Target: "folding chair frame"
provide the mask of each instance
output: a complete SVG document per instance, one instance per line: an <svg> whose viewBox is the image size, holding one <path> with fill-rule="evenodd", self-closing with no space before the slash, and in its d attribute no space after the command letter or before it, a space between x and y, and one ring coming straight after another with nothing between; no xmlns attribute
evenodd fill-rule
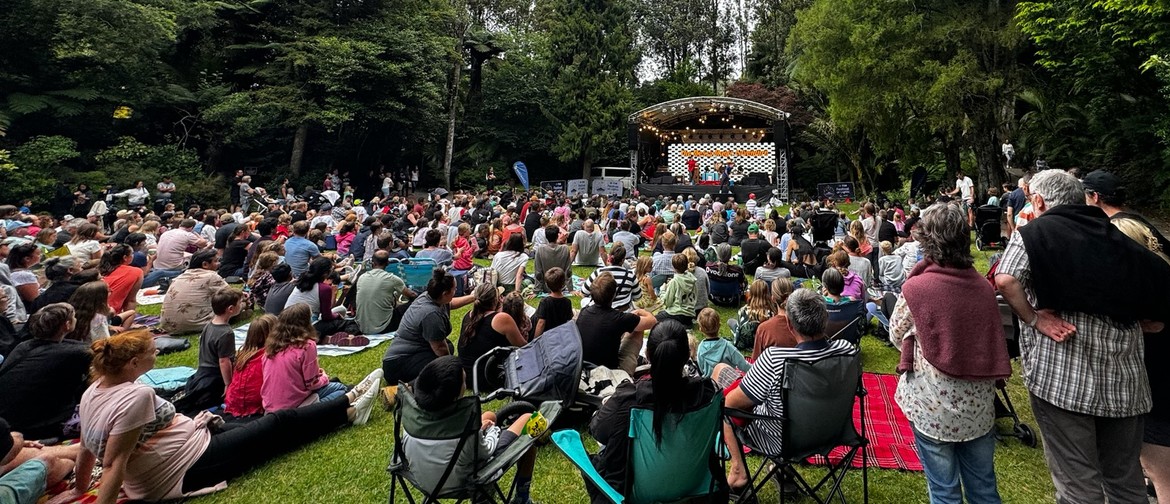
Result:
<svg viewBox="0 0 1170 504"><path fill-rule="evenodd" d="M458 492L452 497L441 497L437 494L445 485L458 464L459 456L470 439L477 461L480 447L477 438L479 429L476 422L480 415L480 410L477 403L476 414L470 417L460 437L452 458L448 463L434 489L430 491L416 487L404 475L408 465L402 445L401 432L402 428L401 415L401 397L394 412L394 443L391 461L387 469L391 476L391 487L388 502L394 504L399 484L409 503L415 504L416 500L411 488L415 487L423 494L421 500L416 501L422 504L436 504L445 499L455 499L456 504L466 501L470 503L480 503L484 497L489 502L495 502L497 497L502 504L510 503L516 488L515 477L506 495L499 485L499 480L513 464L505 464L502 470L484 470L493 466L491 462L483 468L479 468L472 478L471 494L462 494ZM399 394L409 393L409 386L404 383L399 383Z"/></svg>
<svg viewBox="0 0 1170 504"><path fill-rule="evenodd" d="M831 503L835 495L843 503L847 502L841 488L848 471L860 450L862 460L863 502L868 504L868 455L865 449L869 443L865 435L865 399L867 394L859 375L857 390L855 396L859 402L860 422L859 442L849 450L837 464L833 464L828 458L828 453L805 453L794 455L772 455L759 452L763 458L759 468L754 472L747 466L748 484L747 488L751 490L740 497L741 500L753 496L758 498L760 492L772 477L790 476L802 493L810 497L819 504ZM794 465L804 461L812 456L822 456L826 462L827 472L815 485L810 485L807 480L796 471ZM734 409L725 409L725 417L756 421L765 420L778 421L786 425L784 431L786 438L788 418L756 414ZM746 445L742 429L734 426L733 430L741 447ZM831 483L831 489L823 499L817 494L825 485ZM779 499L781 503L787 501L781 487ZM747 455L745 454L745 465L747 465ZM789 444L785 438L785 445Z"/></svg>

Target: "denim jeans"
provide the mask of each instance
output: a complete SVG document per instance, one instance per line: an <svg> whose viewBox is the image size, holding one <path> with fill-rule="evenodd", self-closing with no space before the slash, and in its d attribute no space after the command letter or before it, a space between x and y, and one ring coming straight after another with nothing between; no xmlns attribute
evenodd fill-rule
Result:
<svg viewBox="0 0 1170 504"><path fill-rule="evenodd" d="M976 439L960 443L938 442L913 429L918 453L921 459L928 484L929 499L932 504L963 504L965 495L968 504L1000 504L1001 499L998 493L994 468L994 457L996 442L994 430Z"/></svg>
<svg viewBox="0 0 1170 504"><path fill-rule="evenodd" d="M869 316L869 320L876 318L883 328L888 329L890 324L886 316L880 307L875 302L867 302L866 307Z"/></svg>
<svg viewBox="0 0 1170 504"><path fill-rule="evenodd" d="M184 271L181 267L176 269L152 269L143 279L142 287L152 287L157 286L162 279L172 279L180 275Z"/></svg>
<svg viewBox="0 0 1170 504"><path fill-rule="evenodd" d="M331 381L314 392L318 395L319 402L325 402L337 397L344 395L348 390L346 386L343 383Z"/></svg>

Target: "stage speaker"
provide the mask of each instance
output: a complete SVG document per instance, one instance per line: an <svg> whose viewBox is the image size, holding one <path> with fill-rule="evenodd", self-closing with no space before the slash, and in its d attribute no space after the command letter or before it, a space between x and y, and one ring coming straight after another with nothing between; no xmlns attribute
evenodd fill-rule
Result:
<svg viewBox="0 0 1170 504"><path fill-rule="evenodd" d="M662 175L651 177L650 182L652 184L657 184L668 185L674 183L674 179L673 175Z"/></svg>
<svg viewBox="0 0 1170 504"><path fill-rule="evenodd" d="M744 176L741 180L739 184L746 185L751 185L758 186L769 185L769 177L764 174L755 173Z"/></svg>
<svg viewBox="0 0 1170 504"><path fill-rule="evenodd" d="M635 150L638 148L639 136L639 128L637 124L628 124L628 146L630 150Z"/></svg>
<svg viewBox="0 0 1170 504"><path fill-rule="evenodd" d="M785 122L777 122L774 126L774 142L778 149L787 149L787 127Z"/></svg>

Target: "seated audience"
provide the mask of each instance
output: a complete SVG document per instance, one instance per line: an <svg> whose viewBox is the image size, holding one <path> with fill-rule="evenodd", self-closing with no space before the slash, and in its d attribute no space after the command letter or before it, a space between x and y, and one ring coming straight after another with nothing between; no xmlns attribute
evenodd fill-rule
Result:
<svg viewBox="0 0 1170 504"><path fill-rule="evenodd" d="M271 273L272 269L280 262L280 257L278 253L273 251L267 251L259 254L256 258L255 264L249 273L249 278L246 284L248 287L248 306L252 307L256 305L263 307L268 297L269 292L274 284L276 283Z"/></svg>
<svg viewBox="0 0 1170 504"><path fill-rule="evenodd" d="M752 330L753 336L758 330L758 325L773 317L776 308L772 300L770 284L762 280L755 280L750 284L747 303L739 308L736 317L728 320L728 324L734 334L741 330Z"/></svg>
<svg viewBox="0 0 1170 504"><path fill-rule="evenodd" d="M879 260L879 285L883 291L899 293L906 278L906 271L903 269L902 258L894 254L893 249L893 244L888 241L882 241L879 246L881 253Z"/></svg>
<svg viewBox="0 0 1170 504"><path fill-rule="evenodd" d="M184 219L180 223L178 228L167 231L158 239L157 251L150 273L143 279L143 286L148 287L156 286L164 279L171 279L183 273L188 253L207 248L210 243L205 237L192 232L197 222L193 219ZM205 226L204 230L214 230L214 226ZM192 264L192 268L201 268L199 264Z"/></svg>
<svg viewBox="0 0 1170 504"><path fill-rule="evenodd" d="M473 292L474 300L473 308L463 318L457 346L459 358L469 387L472 383L475 361L494 348L504 346L522 347L527 341L516 321L512 316L502 310L500 294L496 287L488 284L479 284ZM486 383L486 376L480 375L481 383Z"/></svg>
<svg viewBox="0 0 1170 504"><path fill-rule="evenodd" d="M575 233L572 239L572 245L570 253L571 260L574 265L595 266L604 265L603 235L600 230L596 230L593 219L586 219L583 224L583 228Z"/></svg>
<svg viewBox="0 0 1170 504"><path fill-rule="evenodd" d="M181 412L194 414L200 410L219 406L222 402L226 388L232 381L235 342L233 328L230 324L231 319L240 314L243 307L244 293L231 287L223 287L213 293L210 299L214 315L210 322L203 328L198 341L198 362L195 374L190 377L186 384L184 397L180 400L176 400L176 406Z"/></svg>
<svg viewBox="0 0 1170 504"><path fill-rule="evenodd" d="M64 303L56 303L47 306L31 316L28 323L28 330L32 338L17 345L0 366L0 417L7 419L12 428L33 439L59 438L63 436L63 426L71 417L84 389L88 386L88 372L92 356L86 344L63 338L72 331L75 321L73 307Z"/></svg>
<svg viewBox="0 0 1170 504"><path fill-rule="evenodd" d="M283 310L288 298L292 293L296 285L292 280L292 268L286 263L280 263L272 268L271 273L273 283L268 290L267 297L263 305L263 311L267 314L277 315Z"/></svg>
<svg viewBox="0 0 1170 504"><path fill-rule="evenodd" d="M524 238L522 232L510 233L504 244L503 249L494 256L490 268L496 271L499 284L509 291L513 290L518 291L523 290L523 284L528 258L524 251Z"/></svg>
<svg viewBox="0 0 1170 504"><path fill-rule="evenodd" d="M434 260L437 266L452 266L454 257L449 249L439 246L444 234L439 229L430 229L425 232L424 248L417 253L415 257L420 258L428 258Z"/></svg>
<svg viewBox="0 0 1170 504"><path fill-rule="evenodd" d="M383 334L387 332L400 298L404 295L409 298L415 297L414 292L407 288L403 280L385 269L389 264L390 254L384 250L377 250L370 259L370 268L359 277L356 285L355 318L363 334Z"/></svg>
<svg viewBox="0 0 1170 504"><path fill-rule="evenodd" d="M736 386L731 384L739 377L739 371L726 365L719 365L714 372L714 380L725 389L725 404L727 408L734 408L781 419L784 415L784 379L786 364L789 360L813 361L829 357L858 354L858 348L844 340L826 341L824 332L828 318L825 302L817 293L807 289L798 289L787 299L786 308L789 323L799 342L794 349L772 347L764 351ZM783 454L783 424L778 420L756 420L747 425L743 433L746 443L754 449L773 455ZM731 455L728 482L733 492L747 485L747 468L742 450L730 424L725 424L724 440Z"/></svg>
<svg viewBox="0 0 1170 504"><path fill-rule="evenodd" d="M620 384L589 422L589 432L603 448L593 459L594 466L605 480L617 488L621 488L621 482L626 479L630 453L630 411L635 408L653 410L654 437L660 440L664 431L672 429L681 416L709 405L718 392L710 379L684 375L684 368L690 356L686 327L673 320L667 320L654 327L647 342L646 355L650 365L649 377ZM713 480L723 482L722 464L713 450L710 454L693 454L697 457L709 457ZM585 485L594 504L610 501L592 485Z"/></svg>
<svg viewBox="0 0 1170 504"><path fill-rule="evenodd" d="M0 502L7 504L36 504L47 490L66 480L75 467L73 461L80 449L75 445L66 447L60 446L47 447L36 441L27 440L22 433L14 430L4 418L0 418Z"/></svg>
<svg viewBox="0 0 1170 504"><path fill-rule="evenodd" d="M542 299L536 309L533 319L534 336L538 336L551 329L573 320L573 310L571 301L563 295L567 278L565 271L558 268L552 268L545 273L545 281L550 290L550 295Z"/></svg>
<svg viewBox="0 0 1170 504"><path fill-rule="evenodd" d="M345 394L346 388L344 384L332 381L318 363L317 344L317 335L312 325L308 306L298 303L284 310L279 317L279 321L266 342L261 394L264 411L268 413L305 406L319 402L326 402Z"/></svg>
<svg viewBox="0 0 1170 504"><path fill-rule="evenodd" d="M699 331L703 336L702 340L697 343L695 359L703 376L710 377L716 365L722 363L732 366L745 373L751 366L731 342L720 337L719 333L721 325L718 312L711 308L705 308L698 314Z"/></svg>
<svg viewBox="0 0 1170 504"><path fill-rule="evenodd" d="M726 243L720 243L714 246L716 254L716 261L707 263L706 270L709 279L713 282L733 283L740 286L736 294L729 296L715 295L713 292L710 296L712 302L724 306L738 306L742 301L742 292L747 288L746 275L741 267L730 264L732 248Z"/></svg>
<svg viewBox="0 0 1170 504"><path fill-rule="evenodd" d="M788 297L794 290L792 282L789 278L779 278L772 281L770 287L771 298L775 308L774 316L762 322L757 328L751 357L753 361L768 348L774 347L789 348L795 347L798 342L795 334L789 324L785 306Z"/></svg>
<svg viewBox="0 0 1170 504"><path fill-rule="evenodd" d="M767 251L771 246L767 241L760 238L759 233L759 228L757 224L753 223L748 228L748 238L742 241L740 245L743 268L746 274L754 276L758 268L764 264L767 258Z"/></svg>
<svg viewBox="0 0 1170 504"><path fill-rule="evenodd" d="M468 381L459 358L447 355L434 359L422 368L410 391L420 409L429 412L441 412L449 408L466 394ZM497 417L493 411L483 412L477 439L479 450L464 449L460 452L458 461L440 492L454 488L446 485L465 481L477 470L501 453L521 436L531 414L524 414L507 426L496 425ZM413 437L404 431L402 442L403 451L412 464L411 473L424 488L435 488L442 480L452 456L457 448L447 440L434 440ZM537 452L533 448L519 459L515 478L512 504L530 504L530 487Z"/></svg>
<svg viewBox="0 0 1170 504"><path fill-rule="evenodd" d="M100 229L97 225L90 223L86 223L79 226L66 245L71 255L86 267L96 267L104 249L98 239L100 233Z"/></svg>
<svg viewBox="0 0 1170 504"><path fill-rule="evenodd" d="M849 268L850 264L849 256L843 251L839 251L831 254L827 257L826 262L830 269L836 269L841 276L843 285L840 295L848 298L852 300L866 300L867 287L862 278Z"/></svg>
<svg viewBox="0 0 1170 504"><path fill-rule="evenodd" d="M32 268L41 262L42 253L35 244L28 242L15 245L10 245L9 253L5 261L10 270L11 283L28 313L32 313L39 295L41 286L36 274Z"/></svg>
<svg viewBox="0 0 1170 504"><path fill-rule="evenodd" d="M765 263L757 269L754 278L757 280L761 280L769 283L776 278L788 277L792 276L790 270L783 265L782 254L781 250L776 247L770 247L765 255Z"/></svg>
<svg viewBox="0 0 1170 504"><path fill-rule="evenodd" d="M224 412L236 418L256 416L264 413L262 394L262 387L264 380L263 370L266 359L264 352L267 339L273 332L279 320L275 315L265 314L252 320L249 325L248 332L243 345L235 354L232 369L232 378L226 389L224 400Z"/></svg>
<svg viewBox="0 0 1170 504"><path fill-rule="evenodd" d="M453 346L448 339L452 331L450 311L474 303L474 295L468 295L455 298L455 278L443 269L436 269L427 286L426 291L415 299L404 313L395 338L384 354L382 364L387 383L394 384L413 381L425 365L439 357L453 354Z"/></svg>
<svg viewBox="0 0 1170 504"><path fill-rule="evenodd" d="M656 324L657 320L653 314L641 309L636 309L629 313L616 310L612 306L617 290L617 286L613 276L603 272L594 282L591 289L592 305L581 310L577 317L576 324L581 335L583 350L583 360L592 364L625 371L632 376L637 364L637 358L642 346L644 332Z"/></svg>
<svg viewBox="0 0 1170 504"><path fill-rule="evenodd" d="M592 284L601 273L610 273L617 284L617 291L613 302L616 309L624 311L631 305L633 301L642 297L642 289L633 271L625 266L627 255L626 245L615 241L609 255L609 266L595 269L581 285L581 292L576 293L582 297L580 306L584 308L592 304L592 300L589 296Z"/></svg>
<svg viewBox="0 0 1170 504"><path fill-rule="evenodd" d="M246 265L249 249L252 245L252 234L248 225L238 225L232 231L228 241L223 250L220 260L220 265L217 271L220 276L225 278L232 277L244 277L246 273Z"/></svg>
<svg viewBox="0 0 1170 504"><path fill-rule="evenodd" d="M90 275L79 275L82 271L81 265L71 255L47 259L43 264L43 272L49 283L48 287L38 297L34 311L38 311L49 304L67 302L78 287L89 281L98 280L101 274L96 270L90 270Z"/></svg>
<svg viewBox="0 0 1170 504"><path fill-rule="evenodd" d="M108 286L102 281L93 281L80 286L71 297L69 302L76 311L76 323L74 329L65 337L69 339L86 343L106 338L113 332L119 332L131 328L135 315L133 311L116 314L111 310L108 303L109 291Z"/></svg>
<svg viewBox="0 0 1170 504"><path fill-rule="evenodd" d="M81 430L81 450L77 457L76 484L73 493L77 498L89 490L93 466L100 457L106 470L102 472L97 502L114 502L120 491L130 499L154 502L222 490L226 482L276 457L320 438L347 424L365 424L374 403L380 373L376 370L345 396L293 411L278 411L235 429L214 431L214 415L203 413L193 419L176 412L172 404L157 396L151 387L137 382L138 378L154 367L157 354L152 335L147 330L133 330L94 342L93 382L83 395L80 406Z"/></svg>
<svg viewBox="0 0 1170 504"><path fill-rule="evenodd" d="M201 330L211 320L213 313L210 302L212 293L229 285L217 273L219 262L215 250L207 249L192 254L190 261L191 267L173 279L164 299L160 320L160 327L171 333L187 333Z"/></svg>
<svg viewBox="0 0 1170 504"><path fill-rule="evenodd" d="M548 270L555 267L567 271L571 271L571 252L568 246L557 242L557 237L561 230L553 224L536 232L543 232L548 240L546 244L534 249L534 269L535 285L538 292L549 292L544 276Z"/></svg>
<svg viewBox="0 0 1170 504"><path fill-rule="evenodd" d="M127 245L115 245L102 256L99 269L103 281L107 284L110 293L108 301L110 308L116 313L137 310L137 295L143 281L143 274L142 270L131 265L133 258L132 250Z"/></svg>
<svg viewBox="0 0 1170 504"><path fill-rule="evenodd" d="M297 304L304 304L310 309L311 319L317 320L313 324L317 333L323 336L327 336L346 329L350 324L343 317L345 310L344 306L334 307L335 293L335 288L329 278L333 272L334 262L327 257L317 257L312 260L309 267L296 281L296 287L289 296L285 304L285 310Z"/></svg>
<svg viewBox="0 0 1170 504"><path fill-rule="evenodd" d="M695 282L695 277L692 272L695 265L689 262L685 254L676 254L672 256L673 277L662 287L662 298L664 309L657 314L657 320L663 320L670 318L676 320L689 328L693 325L696 304L695 297L696 293Z"/></svg>

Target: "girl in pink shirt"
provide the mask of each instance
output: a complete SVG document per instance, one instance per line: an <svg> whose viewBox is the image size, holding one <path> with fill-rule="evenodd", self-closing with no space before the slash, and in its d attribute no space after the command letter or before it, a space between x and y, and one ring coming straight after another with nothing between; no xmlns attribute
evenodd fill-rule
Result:
<svg viewBox="0 0 1170 504"><path fill-rule="evenodd" d="M316 343L316 334L311 322L311 312L307 305L298 303L282 311L277 325L266 345L261 394L264 411L269 413L281 410L295 408L338 397L346 392L346 386L338 382L331 382L329 376L319 367Z"/></svg>

